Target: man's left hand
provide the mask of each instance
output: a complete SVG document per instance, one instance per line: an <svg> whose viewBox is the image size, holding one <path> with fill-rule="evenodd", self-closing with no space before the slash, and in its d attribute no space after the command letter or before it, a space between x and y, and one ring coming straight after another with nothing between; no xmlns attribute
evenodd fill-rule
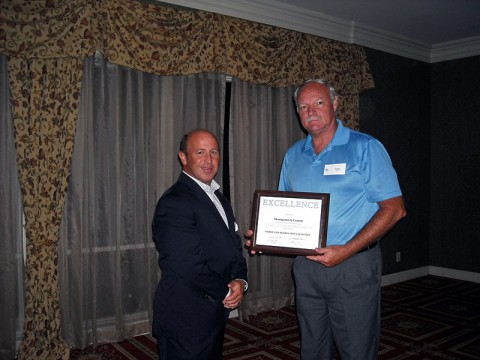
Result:
<svg viewBox="0 0 480 360"><path fill-rule="evenodd" d="M343 246L339 245L330 246L323 248L319 248L315 249L318 255L314 255L306 256L306 258L310 260L325 265L323 266L331 267L335 266L346 260L351 255L347 248Z"/></svg>
<svg viewBox="0 0 480 360"><path fill-rule="evenodd" d="M225 308L234 309L238 307L243 299L244 291L244 282L240 280L233 280L228 284L229 290L230 288L230 293L223 301L224 306Z"/></svg>

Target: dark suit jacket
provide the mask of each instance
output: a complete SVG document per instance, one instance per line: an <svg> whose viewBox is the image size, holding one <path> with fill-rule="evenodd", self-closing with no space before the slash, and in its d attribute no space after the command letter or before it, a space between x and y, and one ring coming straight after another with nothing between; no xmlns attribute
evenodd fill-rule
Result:
<svg viewBox="0 0 480 360"><path fill-rule="evenodd" d="M153 332L155 336L164 336L172 338L202 336L223 328L230 312L221 304L228 291L227 283L235 279L247 279L247 271L246 262L242 254L242 243L235 231L234 216L232 208L224 196L218 190L216 194L223 206L228 220L228 229L214 204L198 184L182 172L176 183L163 194L156 207L152 225L154 242L159 253L159 262L162 272L162 277L155 294Z"/></svg>

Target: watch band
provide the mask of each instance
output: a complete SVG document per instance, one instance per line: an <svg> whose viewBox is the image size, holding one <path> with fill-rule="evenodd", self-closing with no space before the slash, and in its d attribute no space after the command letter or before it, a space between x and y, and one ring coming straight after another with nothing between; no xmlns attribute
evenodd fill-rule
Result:
<svg viewBox="0 0 480 360"><path fill-rule="evenodd" d="M234 279L240 281L241 281L245 284L244 285L243 291L246 292L248 289L248 282L246 280L242 279Z"/></svg>

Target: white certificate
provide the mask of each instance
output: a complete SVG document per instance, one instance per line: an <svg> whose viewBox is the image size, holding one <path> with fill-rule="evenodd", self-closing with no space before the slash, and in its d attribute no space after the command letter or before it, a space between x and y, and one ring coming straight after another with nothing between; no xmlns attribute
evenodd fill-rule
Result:
<svg viewBox="0 0 480 360"><path fill-rule="evenodd" d="M292 255L304 255L315 254L315 248L325 247L326 241L329 201L329 194L298 192L285 192L277 191L255 190L252 215L252 228L254 232L252 244L252 249L257 251L278 253Z"/></svg>

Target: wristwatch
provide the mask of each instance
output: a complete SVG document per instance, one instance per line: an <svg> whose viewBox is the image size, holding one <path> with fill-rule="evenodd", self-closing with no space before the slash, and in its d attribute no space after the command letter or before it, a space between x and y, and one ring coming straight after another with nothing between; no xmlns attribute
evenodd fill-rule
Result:
<svg viewBox="0 0 480 360"><path fill-rule="evenodd" d="M246 292L248 288L248 282L246 280L242 279L236 279L234 280L242 281L244 284L243 291Z"/></svg>

